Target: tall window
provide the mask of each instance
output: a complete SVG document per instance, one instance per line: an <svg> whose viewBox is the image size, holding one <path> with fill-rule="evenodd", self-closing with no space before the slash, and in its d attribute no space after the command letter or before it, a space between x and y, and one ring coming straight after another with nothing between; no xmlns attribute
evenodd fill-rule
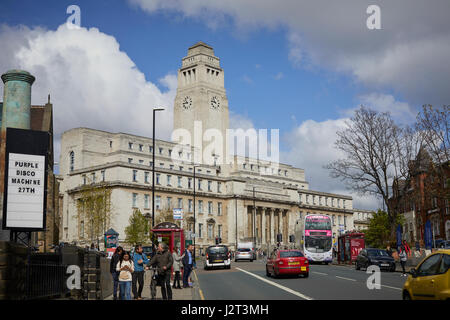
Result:
<svg viewBox="0 0 450 320"><path fill-rule="evenodd" d="M160 208L161 210L161 197L159 196L155 196L155 208L159 210Z"/></svg>
<svg viewBox="0 0 450 320"><path fill-rule="evenodd" d="M168 209L172 209L172 199L173 198L169 197L167 199L167 205Z"/></svg>
<svg viewBox="0 0 450 320"><path fill-rule="evenodd" d="M80 224L80 237L83 238L84 236L84 221L81 221Z"/></svg>
<svg viewBox="0 0 450 320"><path fill-rule="evenodd" d="M131 151L133 147L133 143L129 142L129 148Z"/></svg>
<svg viewBox="0 0 450 320"><path fill-rule="evenodd" d="M213 203L214 202L210 201L208 203L208 214L212 214L213 212Z"/></svg>
<svg viewBox="0 0 450 320"><path fill-rule="evenodd" d="M188 201L188 210L189 212L193 212L193 201L194 200L190 199Z"/></svg>
<svg viewBox="0 0 450 320"><path fill-rule="evenodd" d="M220 201L218 204L218 216L221 216L222 214L222 204Z"/></svg>
<svg viewBox="0 0 450 320"><path fill-rule="evenodd" d="M105 170L102 170L101 173L103 183L105 180Z"/></svg>
<svg viewBox="0 0 450 320"><path fill-rule="evenodd" d="M95 183L96 181L96 177L95 173L92 173L91 177L92 175L92 183Z"/></svg>
<svg viewBox="0 0 450 320"><path fill-rule="evenodd" d="M203 213L203 200L199 200L198 203L198 207L199 213Z"/></svg>
<svg viewBox="0 0 450 320"><path fill-rule="evenodd" d="M218 237L221 238L222 238L222 225L218 225Z"/></svg>
<svg viewBox="0 0 450 320"><path fill-rule="evenodd" d="M181 188L182 186L182 177L180 176L178 176L178 187Z"/></svg>
<svg viewBox="0 0 450 320"><path fill-rule="evenodd" d="M149 179L148 181L149 176L149 172L145 172L144 175L145 179L145 183L149 183Z"/></svg>
<svg viewBox="0 0 450 320"><path fill-rule="evenodd" d="M203 234L202 236L202 230L203 224L199 223L198 230L198 237L201 238L202 238Z"/></svg>
<svg viewBox="0 0 450 320"><path fill-rule="evenodd" d="M74 153L72 150L70 153L69 159L70 157L70 172L74 171L74 161L75 163Z"/></svg>
<svg viewBox="0 0 450 320"><path fill-rule="evenodd" d="M135 207L133 208L137 207L137 201L138 195L137 193L133 193L132 196L132 207Z"/></svg>
<svg viewBox="0 0 450 320"><path fill-rule="evenodd" d="M217 192L220 193L221 193L221 182L218 182L217 185Z"/></svg>
<svg viewBox="0 0 450 320"><path fill-rule="evenodd" d="M214 237L213 228L213 224L208 224L207 227L207 233L208 239L212 239Z"/></svg>
<svg viewBox="0 0 450 320"><path fill-rule="evenodd" d="M208 181L208 191L212 191L211 186L212 188L212 181Z"/></svg>
<svg viewBox="0 0 450 320"><path fill-rule="evenodd" d="M178 198L178 208L183 208L183 199L182 198Z"/></svg>
<svg viewBox="0 0 450 320"><path fill-rule="evenodd" d="M141 151L143 151L143 146L141 143L139 146L139 151L143 152Z"/></svg>
<svg viewBox="0 0 450 320"><path fill-rule="evenodd" d="M200 179L198 179L198 190L201 190L201 184L202 180Z"/></svg>
<svg viewBox="0 0 450 320"><path fill-rule="evenodd" d="M159 186L160 182L160 175L158 172L156 175L156 184L158 184Z"/></svg>
<svg viewBox="0 0 450 320"><path fill-rule="evenodd" d="M144 207L145 209L149 209L149 195L147 194L145 194L144 199Z"/></svg>
<svg viewBox="0 0 450 320"><path fill-rule="evenodd" d="M192 187L192 178L188 178L188 188L191 189Z"/></svg>
<svg viewBox="0 0 450 320"><path fill-rule="evenodd" d="M133 170L133 182L137 182L137 170Z"/></svg>
<svg viewBox="0 0 450 320"><path fill-rule="evenodd" d="M152 153L153 153L153 147L151 146L149 146L149 152Z"/></svg>
<svg viewBox="0 0 450 320"><path fill-rule="evenodd" d="M167 175L167 185L170 186L171 186L171 175Z"/></svg>

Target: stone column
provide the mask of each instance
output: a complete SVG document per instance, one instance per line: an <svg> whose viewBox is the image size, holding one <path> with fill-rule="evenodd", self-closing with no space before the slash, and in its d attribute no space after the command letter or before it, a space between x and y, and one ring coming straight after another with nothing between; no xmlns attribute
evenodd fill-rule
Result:
<svg viewBox="0 0 450 320"><path fill-rule="evenodd" d="M262 238L261 236L262 242L262 244L266 244L266 218L265 220L266 210L268 208L262 208L261 215L261 226L262 224L261 232Z"/></svg>
<svg viewBox="0 0 450 320"><path fill-rule="evenodd" d="M270 222L270 244L274 244L274 210L271 208L269 208Z"/></svg>

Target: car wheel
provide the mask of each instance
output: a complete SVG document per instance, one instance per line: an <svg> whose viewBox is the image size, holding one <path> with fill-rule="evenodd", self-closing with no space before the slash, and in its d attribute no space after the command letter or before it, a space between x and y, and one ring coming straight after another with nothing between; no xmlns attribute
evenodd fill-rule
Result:
<svg viewBox="0 0 450 320"><path fill-rule="evenodd" d="M226 269L231 269L231 265L227 265L229 266L226 266Z"/></svg>
<svg viewBox="0 0 450 320"><path fill-rule="evenodd" d="M252 258L250 261L251 262L253 262Z"/></svg>
<svg viewBox="0 0 450 320"><path fill-rule="evenodd" d="M404 290L402 296L403 300L411 300L411 297L408 291Z"/></svg>
<svg viewBox="0 0 450 320"><path fill-rule="evenodd" d="M205 264L204 266L204 270L208 270L208 268Z"/></svg>
<svg viewBox="0 0 450 320"><path fill-rule="evenodd" d="M356 270L360 270L359 264L356 262L355 263L355 268Z"/></svg>
<svg viewBox="0 0 450 320"><path fill-rule="evenodd" d="M266 276L269 277L271 276L267 266L266 267Z"/></svg>
<svg viewBox="0 0 450 320"><path fill-rule="evenodd" d="M309 276L309 272L308 272L304 274L304 278L308 278Z"/></svg>

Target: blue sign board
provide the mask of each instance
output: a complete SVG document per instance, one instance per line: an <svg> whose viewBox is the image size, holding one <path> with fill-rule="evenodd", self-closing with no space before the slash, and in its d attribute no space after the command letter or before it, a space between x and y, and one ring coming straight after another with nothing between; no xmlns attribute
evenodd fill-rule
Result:
<svg viewBox="0 0 450 320"><path fill-rule="evenodd" d="M398 225L396 232L397 244L397 248L400 248L402 244L402 226L400 225Z"/></svg>
<svg viewBox="0 0 450 320"><path fill-rule="evenodd" d="M430 220L427 220L425 224L424 237L425 246L427 250L431 250L432 248L432 231L431 224Z"/></svg>

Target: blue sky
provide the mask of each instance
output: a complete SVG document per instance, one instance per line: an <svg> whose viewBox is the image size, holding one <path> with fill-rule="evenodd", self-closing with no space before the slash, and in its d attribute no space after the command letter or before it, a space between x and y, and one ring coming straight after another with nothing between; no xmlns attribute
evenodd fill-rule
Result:
<svg viewBox="0 0 450 320"><path fill-rule="evenodd" d="M161 139L170 136L173 102L176 90L176 73L189 46L201 41L213 46L225 72L225 83L233 122L247 127L280 129L281 161L304 168L312 189L348 194L341 182L330 179L322 165L341 157L333 147L337 131L345 127L345 121L359 104L363 104L379 111L389 111L400 124L411 123L420 106L425 103L444 104L450 100L448 85L450 78L450 26L447 15L450 5L447 0L434 0L432 6L420 0L375 0L310 1L306 0L238 0L220 1L198 0L92 0L78 1L48 0L2 0L0 4L0 72L15 68L27 69L36 76L32 100L33 104L43 104L49 92L54 103L55 143L58 155L60 134L70 128L83 126L112 131L119 131L149 136L151 131L151 107L164 104L170 109L161 117ZM366 26L366 9L371 3L381 6L382 30L368 30ZM73 3L81 8L81 30L69 31L63 26L69 16L65 10ZM374 208L378 202L353 195L358 207Z"/></svg>
<svg viewBox="0 0 450 320"><path fill-rule="evenodd" d="M331 74L318 68L312 70L296 69L288 59L289 48L286 42L286 30L281 27L272 30L264 29L252 32L243 36L229 25L212 30L196 19L178 17L169 13L156 14L151 16L123 1L100 1L43 1L2 1L1 21L10 25L42 26L54 30L67 19L66 8L72 4L80 5L82 26L88 28L95 27L106 34L113 35L119 43L122 51L126 52L144 74L148 80L155 83L169 72L176 73L188 47L199 41L204 41L214 47L216 55L220 57L222 66L225 70L226 86L231 110L251 117L256 127L267 128L279 128L284 131L292 128L300 121L311 119L318 121L339 116L339 110L354 107L357 103L353 97L363 90L348 77L337 74ZM297 119L297 123L290 119L292 115ZM282 78L276 80L277 75Z"/></svg>

